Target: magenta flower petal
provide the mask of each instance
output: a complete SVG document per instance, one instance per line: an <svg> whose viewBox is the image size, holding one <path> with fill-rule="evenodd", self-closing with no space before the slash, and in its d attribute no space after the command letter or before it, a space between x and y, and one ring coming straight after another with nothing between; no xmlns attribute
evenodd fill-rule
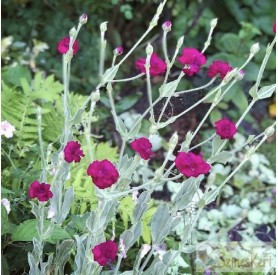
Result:
<svg viewBox="0 0 278 275"><path fill-rule="evenodd" d="M235 134L236 134L237 130L236 125L230 120L226 118L225 118L215 122L215 124L216 134L222 138L220 139L232 139Z"/></svg>
<svg viewBox="0 0 278 275"><path fill-rule="evenodd" d="M206 162L203 160L201 155L195 155L194 153L190 152L189 153L183 152L179 152L175 160L175 163L178 170L184 175L188 177L197 177L202 174L207 174L210 170L211 166Z"/></svg>
<svg viewBox="0 0 278 275"><path fill-rule="evenodd" d="M208 76L212 78L219 74L220 74L221 79L223 80L227 74L227 73L233 69L229 64L229 63L218 60L215 60L209 67L208 72Z"/></svg>
<svg viewBox="0 0 278 275"><path fill-rule="evenodd" d="M57 51L62 54L66 54L69 48L70 38L71 37L66 37L62 39L58 42L57 49ZM73 54L75 55L79 50L79 46L77 40L75 40L75 42L73 44Z"/></svg>
<svg viewBox="0 0 278 275"><path fill-rule="evenodd" d="M109 240L107 241L95 246L92 250L93 255L94 257L94 261L98 262L100 266L105 266L110 262L111 262L115 261L118 249L118 244L111 240Z"/></svg>
<svg viewBox="0 0 278 275"><path fill-rule="evenodd" d="M130 144L132 149L136 152L139 153L140 157L146 160L148 160L153 154L152 150L152 145L150 141L146 138L143 137L135 140Z"/></svg>
<svg viewBox="0 0 278 275"><path fill-rule="evenodd" d="M38 200L42 202L47 201L51 198L53 197L53 193L50 190L50 185L51 184L41 183L38 181L34 181L30 186L28 192L28 196L31 198L38 198Z"/></svg>
<svg viewBox="0 0 278 275"><path fill-rule="evenodd" d="M85 156L82 150L81 151L81 146L79 142L75 141L71 141L69 142L68 142L64 149L64 157L65 161L69 163L74 162L80 162L81 158Z"/></svg>
<svg viewBox="0 0 278 275"><path fill-rule="evenodd" d="M154 53L151 55L150 62L150 75L152 76L156 76L162 74L166 71L167 67L166 63L161 59L160 59L156 53ZM147 58L140 58L136 60L135 65L138 70L142 73L146 73L145 65L146 59Z"/></svg>
<svg viewBox="0 0 278 275"><path fill-rule="evenodd" d="M186 75L191 76L192 76L199 72L200 69L202 65L204 65L206 62L206 57L200 52L197 49L193 48L184 48L182 52L182 54L178 59L179 62L183 65L187 67L188 68L183 69L183 71Z"/></svg>
<svg viewBox="0 0 278 275"><path fill-rule="evenodd" d="M91 176L94 184L100 189L104 189L109 187L116 183L119 177L119 174L114 165L108 160L105 160L101 161L95 161L89 165L88 169L87 170L87 175Z"/></svg>

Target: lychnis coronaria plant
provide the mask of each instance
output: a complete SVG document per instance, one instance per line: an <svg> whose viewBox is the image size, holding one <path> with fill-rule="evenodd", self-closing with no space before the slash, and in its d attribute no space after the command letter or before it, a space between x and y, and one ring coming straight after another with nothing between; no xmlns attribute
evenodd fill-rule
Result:
<svg viewBox="0 0 278 275"><path fill-rule="evenodd" d="M178 40L175 51L170 55L167 49L168 34L174 26L170 21L159 22L166 0L159 5L146 31L131 48L119 46L111 53L113 57L112 66L106 68L105 56L107 51L105 35L110 23L105 22L100 25L99 82L79 109L71 110L68 102L70 90L69 86L71 62L80 54L79 46L86 51L86 45L78 45L77 38L80 30L91 17L84 14L80 16L78 25L69 31L69 35L58 42L57 49L62 59L64 90L62 96L62 102L64 110L64 127L61 133L59 150L53 152L48 162L44 162L40 179L36 179L30 184L28 193L32 206L32 211L36 218L38 234L33 239L33 250L28 256L31 274L65 274L64 267L67 262L72 274L79 275L106 274L168 274L182 253L189 254L196 250L193 233L197 222L204 208L216 200L222 189L274 131L274 125L271 125L261 133L248 139L240 148L240 160L231 172L224 177L222 183L214 189L206 185L206 179L216 163L228 163L239 152L229 149L237 132L244 134L241 123L256 102L270 97L275 89L275 85L261 86L262 75L275 43L275 38L268 46L256 81L249 92L251 100L246 110L235 119L224 116L210 126L211 136L204 140L195 141L196 135L203 131L203 127L212 111L244 76L243 70L260 49L259 44L254 44L244 62L236 66L224 60L214 60L207 65L209 54L205 52L211 43L213 31L217 24L217 18L211 21L209 34L203 48L195 48L189 39L185 44L183 36ZM133 81L140 78L145 86L149 106L129 126L122 120L115 105L114 89L119 89L116 83ZM92 135L95 118L94 113L98 106L101 97L107 95L113 120L120 139L120 147L116 158L108 154L98 157L96 153L97 141ZM164 146L163 162L155 153L154 137L163 133L163 129L194 108L199 108L202 102L208 103L209 107L200 123L183 137L180 133L173 133ZM89 189L87 182L95 195L95 205L85 214L71 217L70 212L74 199L77 186L87 186L84 193ZM199 90L207 90L201 99L163 121L161 119L171 99ZM157 203L155 211L146 213L152 203L151 198L156 188L162 188L168 182L177 182L180 189L171 201ZM162 29L162 50L154 51L151 44L147 42L146 53L139 54L135 50L143 41L161 23ZM193 76L209 75L209 83L187 90L179 90L180 80L191 81ZM137 56L134 66L134 77L119 79L118 73L132 54ZM177 247L171 249L166 247L165 243L170 234L181 224L184 229ZM117 226L121 212L128 211L125 216L129 218L124 227ZM163 101L163 107L159 117L154 115L154 107ZM148 132L141 133L143 119L148 120ZM79 128L81 123L85 130L77 134L75 129ZM73 177L76 185L72 186L66 182ZM141 237L147 235L148 243L143 243ZM51 246L44 246L50 238L52 242ZM57 238L57 242L53 244L53 235ZM175 74L171 75L175 65ZM156 85L156 94L152 85ZM46 222L46 215L51 220ZM139 178L139 183L133 179ZM155 167L149 163L156 163Z"/></svg>

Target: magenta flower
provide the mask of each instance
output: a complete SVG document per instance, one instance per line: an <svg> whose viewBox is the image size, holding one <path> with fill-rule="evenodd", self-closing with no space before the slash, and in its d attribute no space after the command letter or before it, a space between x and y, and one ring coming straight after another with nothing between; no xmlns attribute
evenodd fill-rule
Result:
<svg viewBox="0 0 278 275"><path fill-rule="evenodd" d="M202 174L207 174L210 170L211 166L206 162L203 160L201 155L195 155L194 153L190 152L189 153L183 152L179 152L175 160L175 163L178 170L184 175L188 177L197 177Z"/></svg>
<svg viewBox="0 0 278 275"><path fill-rule="evenodd" d="M151 55L150 62L150 75L152 76L156 76L162 74L166 71L167 67L165 62L161 59L160 59L156 53L154 53ZM146 61L146 58L140 58L136 60L135 64L137 69L142 73L146 73L145 65Z"/></svg>
<svg viewBox="0 0 278 275"><path fill-rule="evenodd" d="M236 125L230 120L226 118L224 118L216 122L215 123L216 134L222 138L220 139L232 139L235 134L237 131Z"/></svg>
<svg viewBox="0 0 278 275"><path fill-rule="evenodd" d="M69 142L68 142L64 149L64 157L65 161L69 163L74 162L80 162L81 158L85 156L82 150L81 151L81 146L79 142L75 141L71 141Z"/></svg>
<svg viewBox="0 0 278 275"><path fill-rule="evenodd" d="M178 59L179 62L183 65L187 67L188 68L184 68L183 71L186 75L191 76L192 76L199 72L201 66L205 64L206 62L206 57L200 52L197 49L193 48L184 48L182 52L182 54Z"/></svg>
<svg viewBox="0 0 278 275"><path fill-rule="evenodd" d="M87 175L91 176L94 184L100 189L104 189L109 187L116 183L119 177L119 173L118 172L114 166L109 160L106 159L102 161L95 161L89 165L88 169L87 170Z"/></svg>
<svg viewBox="0 0 278 275"><path fill-rule="evenodd" d="M70 37L66 37L62 39L58 42L57 49L57 51L62 54L66 54L69 49ZM79 50L79 46L77 40L75 40L75 42L73 44L73 55L75 55Z"/></svg>
<svg viewBox="0 0 278 275"><path fill-rule="evenodd" d="M230 67L229 63L218 60L215 60L209 67L208 72L208 76L212 78L219 74L222 80L224 79L227 73L233 69L234 68Z"/></svg>
<svg viewBox="0 0 278 275"><path fill-rule="evenodd" d="M276 33L276 21L275 19L273 26L273 32Z"/></svg>
<svg viewBox="0 0 278 275"><path fill-rule="evenodd" d="M112 240L108 240L108 241L101 243L93 248L92 251L94 257L94 261L98 262L98 264L102 266L106 266L109 263L115 261L118 249L118 245L113 241Z"/></svg>
<svg viewBox="0 0 278 275"><path fill-rule="evenodd" d="M45 183L41 183L38 181L34 181L30 186L28 192L29 197L32 198L38 198L39 201L43 202L47 201L51 198L53 197L53 193L50 190L50 184Z"/></svg>
<svg viewBox="0 0 278 275"><path fill-rule="evenodd" d="M153 154L152 150L152 145L150 141L146 138L142 137L135 140L130 143L131 147L135 152L139 153L140 157L144 159L144 160L148 160Z"/></svg>

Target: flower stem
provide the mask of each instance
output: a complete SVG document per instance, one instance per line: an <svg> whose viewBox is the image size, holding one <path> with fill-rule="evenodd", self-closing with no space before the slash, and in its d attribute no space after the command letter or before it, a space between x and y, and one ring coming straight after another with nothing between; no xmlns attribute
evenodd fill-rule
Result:
<svg viewBox="0 0 278 275"><path fill-rule="evenodd" d="M134 80L141 77L141 76L145 75L145 73L141 73L133 77L129 78L122 79L112 80L111 82L115 83L116 82L125 82Z"/></svg>
<svg viewBox="0 0 278 275"><path fill-rule="evenodd" d="M122 257L120 256L118 256L117 264L115 268L114 275L117 275L119 269L122 259Z"/></svg>

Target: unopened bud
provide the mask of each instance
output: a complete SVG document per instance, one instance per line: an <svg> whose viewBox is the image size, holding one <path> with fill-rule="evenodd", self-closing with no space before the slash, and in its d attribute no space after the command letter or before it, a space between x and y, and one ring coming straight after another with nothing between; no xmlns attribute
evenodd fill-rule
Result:
<svg viewBox="0 0 278 275"><path fill-rule="evenodd" d="M244 78L245 72L246 71L241 70L238 72L237 73L235 76L235 79L238 80L242 80Z"/></svg>
<svg viewBox="0 0 278 275"><path fill-rule="evenodd" d="M256 44L253 44L250 50L250 52L253 56L254 55L259 52L260 48L259 43L254 43Z"/></svg>
<svg viewBox="0 0 278 275"><path fill-rule="evenodd" d="M87 14L82 14L79 18L79 23L82 25L86 23L87 23L88 18Z"/></svg>
<svg viewBox="0 0 278 275"><path fill-rule="evenodd" d="M150 135L154 135L156 133L158 129L156 125L152 125L149 130Z"/></svg>
<svg viewBox="0 0 278 275"><path fill-rule="evenodd" d="M176 146L178 142L178 136L177 132L175 132L170 139L169 144L171 149L174 149Z"/></svg>
<svg viewBox="0 0 278 275"><path fill-rule="evenodd" d="M153 52L153 48L151 44L148 44L146 48L146 54L150 56L150 54L151 56Z"/></svg>
<svg viewBox="0 0 278 275"><path fill-rule="evenodd" d="M269 137L273 135L275 131L275 127L273 126L271 126L267 128L264 132L265 135Z"/></svg>
<svg viewBox="0 0 278 275"><path fill-rule="evenodd" d="M233 70L228 72L224 78L222 82L225 84L227 83L236 75L237 71L238 68L234 68Z"/></svg>
<svg viewBox="0 0 278 275"><path fill-rule="evenodd" d="M104 22L100 24L100 31L102 32L106 32L107 28L107 22Z"/></svg>
<svg viewBox="0 0 278 275"><path fill-rule="evenodd" d="M123 47L120 46L116 48L113 53L114 53L114 55L118 56L122 54L123 52Z"/></svg>
<svg viewBox="0 0 278 275"><path fill-rule="evenodd" d="M76 28L74 26L69 32L69 36L73 38L76 38L77 32Z"/></svg>
<svg viewBox="0 0 278 275"><path fill-rule="evenodd" d="M167 21L162 25L162 29L166 32L167 32L171 31L171 27L172 25L171 21Z"/></svg>
<svg viewBox="0 0 278 275"><path fill-rule="evenodd" d="M95 102L99 101L100 97L100 93L99 90L96 90L96 91L92 93L91 98L92 101Z"/></svg>
<svg viewBox="0 0 278 275"><path fill-rule="evenodd" d="M180 48L182 45L184 41L184 36L183 36L179 38L177 44L177 48Z"/></svg>
<svg viewBox="0 0 278 275"><path fill-rule="evenodd" d="M218 20L217 18L213 18L215 19L211 20L210 24L211 28L215 28L217 24Z"/></svg>

